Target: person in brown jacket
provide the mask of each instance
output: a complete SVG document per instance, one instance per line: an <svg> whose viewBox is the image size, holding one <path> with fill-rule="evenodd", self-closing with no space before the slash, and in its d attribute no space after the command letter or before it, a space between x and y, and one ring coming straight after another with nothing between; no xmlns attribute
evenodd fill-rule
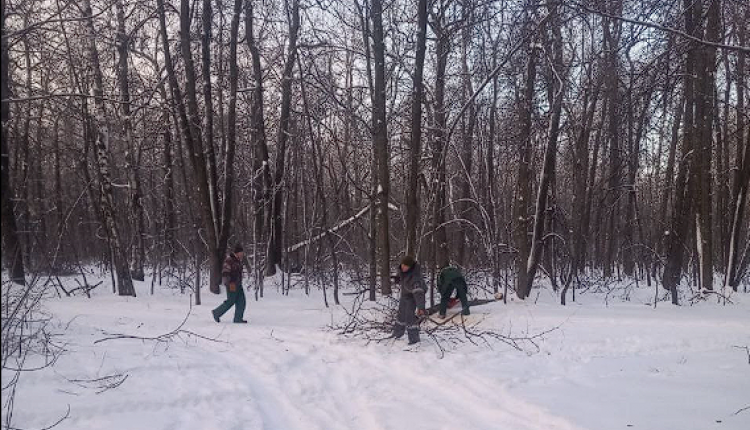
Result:
<svg viewBox="0 0 750 430"><path fill-rule="evenodd" d="M398 273L395 278L395 282L401 284L401 289L397 319L394 325L393 332L393 337L398 339L402 337L406 331L408 338L408 343L411 345L420 341L420 317L425 315L425 296L426 288L420 265L416 261L414 257L407 255L401 261Z"/></svg>
<svg viewBox="0 0 750 430"><path fill-rule="evenodd" d="M242 277L244 253L243 247L238 244L235 247L233 252L227 255L222 268L222 284L226 287L227 293L227 299L211 312L216 322L220 322L220 317L225 313L233 306L235 306L234 318L233 323L248 323L243 318L244 311L246 306L246 300L244 290L242 284Z"/></svg>

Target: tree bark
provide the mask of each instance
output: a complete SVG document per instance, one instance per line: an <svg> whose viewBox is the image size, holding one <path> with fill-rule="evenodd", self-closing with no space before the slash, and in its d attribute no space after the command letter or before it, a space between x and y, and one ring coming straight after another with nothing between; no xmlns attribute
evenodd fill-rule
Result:
<svg viewBox="0 0 750 430"><path fill-rule="evenodd" d="M385 49L382 10L382 0L372 0L371 9L374 66L374 90L372 114L373 118L373 143L378 174L378 187L376 191L378 227L378 256L380 263L380 287L382 295L388 295L392 294L390 282L390 244L389 213L388 209L390 192L389 151L386 117Z"/></svg>
<svg viewBox="0 0 750 430"><path fill-rule="evenodd" d="M433 24L433 31L436 36L436 79L434 95L434 115L435 119L434 144L432 159L432 166L434 178L433 191L435 195L433 211L433 260L436 268L441 268L446 266L450 263L448 251L447 234L445 225L446 219L445 213L447 204L446 175L447 131L447 110L445 104L446 71L448 58L450 51L450 33L445 27L442 11L440 15Z"/></svg>
<svg viewBox="0 0 750 430"><path fill-rule="evenodd" d="M100 64L98 51L95 42L97 36L94 27L90 0L82 0L83 10L87 31L87 49L94 77L94 85L93 89L95 109L96 145L96 157L98 162L101 193L101 205L109 237L111 250L117 277L118 295L136 296L127 259L120 235L120 230L115 218L115 210L116 206L109 169L110 164L109 133L106 110L103 98L103 76Z"/></svg>
<svg viewBox="0 0 750 430"><path fill-rule="evenodd" d="M145 243L145 226L144 211L142 202L139 169L139 161L136 155L137 150L134 136L131 110L129 78L129 49L130 39L126 30L124 5L122 0L118 0L116 4L117 28L117 38L118 64L117 68L121 102L120 106L123 118L126 144L126 168L128 175L130 206L135 238L132 251L132 256L130 269L134 280L144 281Z"/></svg>
<svg viewBox="0 0 750 430"><path fill-rule="evenodd" d="M0 75L2 82L0 100L0 105L2 125L2 137L0 153L0 202L2 217L3 258L5 266L9 269L12 281L21 285L25 285L25 272L24 268L22 246L19 240L12 198L14 194L10 179L10 171L8 139L8 131L11 114L8 99L10 95L10 87L8 42L6 37L5 22L6 13L5 0L2 0L0 21L2 26L1 30L2 40L1 64L2 68Z"/></svg>
<svg viewBox="0 0 750 430"><path fill-rule="evenodd" d="M713 261L714 255L713 251L712 208L712 174L711 170L713 155L713 130L716 59L716 47L708 45L702 45L699 49L699 59L698 82L696 90L696 116L697 130L695 176L694 176L697 193L692 196L697 199L696 206L696 241L700 274L700 287L707 290L713 290ZM708 6L705 33L705 39L714 42L720 41L720 8L721 0L708 0Z"/></svg>
<svg viewBox="0 0 750 430"><path fill-rule="evenodd" d="M532 133L532 116L534 108L534 91L536 76L536 54L533 41L529 43L520 115L519 159L517 180L515 190L516 195L513 207L513 227L514 245L517 251L516 266L517 279L516 284L516 294L521 299L528 297L530 290L529 284L534 280L529 278L528 265L531 252L531 245L528 235L530 223L528 212L532 194L531 185Z"/></svg>
<svg viewBox="0 0 750 430"><path fill-rule="evenodd" d="M550 185L555 173L557 146L560 127L560 121L562 109L562 100L564 96L566 75L563 62L563 44L559 21L557 17L557 6L550 6L550 28L553 34L553 45L552 49L554 58L549 78L552 90L551 113L542 171L537 196L530 253L527 260L525 284L520 285L517 294L519 298L524 299L529 296L539 263L544 241L544 228Z"/></svg>
<svg viewBox="0 0 750 430"><path fill-rule="evenodd" d="M742 52L737 56L736 77L737 108L736 113L736 144L737 150L735 158L735 168L733 172L730 211L732 219L729 240L729 250L727 258L727 271L724 284L737 292L740 280L739 275L743 272L739 270L740 244L740 238L748 195L748 189L750 182L750 133L746 129L745 118L746 114L745 103L745 80L747 76L746 54ZM739 45L744 46L747 40L747 23L750 18L750 8L746 8L745 20L738 19Z"/></svg>
<svg viewBox="0 0 750 430"><path fill-rule="evenodd" d="M406 245L406 254L415 256L418 248L417 233L420 216L419 187L418 179L419 173L419 163L421 155L422 123L422 104L424 93L423 72L425 59L426 43L427 9L427 0L419 0L417 10L418 15L417 32L417 41L415 67L411 105L411 134L410 139L408 180L406 188L406 228L407 232Z"/></svg>

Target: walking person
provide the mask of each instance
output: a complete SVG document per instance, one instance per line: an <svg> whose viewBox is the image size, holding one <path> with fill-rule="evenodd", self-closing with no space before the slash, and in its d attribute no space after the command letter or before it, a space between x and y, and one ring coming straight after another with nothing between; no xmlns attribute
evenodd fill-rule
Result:
<svg viewBox="0 0 750 430"><path fill-rule="evenodd" d="M438 276L437 285L439 291L441 295L441 299L439 309L439 318L445 318L450 297L455 288L458 298L462 305L462 315L470 315L470 311L468 302L467 293L468 288L464 277L460 269L454 266L447 266L442 268Z"/></svg>
<svg viewBox="0 0 750 430"><path fill-rule="evenodd" d="M242 276L244 255L244 251L242 246L238 244L234 248L233 252L227 255L222 268L222 284L226 287L227 295L227 299L216 308L212 310L213 317L216 322L220 322L220 317L225 313L233 306L235 307L233 323L248 323L243 318L244 311L246 306L246 300L244 290L242 284Z"/></svg>
<svg viewBox="0 0 750 430"><path fill-rule="evenodd" d="M411 345L420 341L420 318L426 314L425 309L425 296L426 288L420 265L416 261L414 257L407 255L401 261L399 268L398 273L395 277L395 282L401 285L401 289L397 319L394 325L393 332L393 337L397 339L402 337L406 331L408 338L408 344Z"/></svg>

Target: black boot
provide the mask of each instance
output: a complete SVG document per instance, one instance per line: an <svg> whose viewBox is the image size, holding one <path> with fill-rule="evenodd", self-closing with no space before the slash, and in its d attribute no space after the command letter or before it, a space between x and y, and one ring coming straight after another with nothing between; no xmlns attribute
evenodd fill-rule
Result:
<svg viewBox="0 0 750 430"><path fill-rule="evenodd" d="M408 330L408 344L411 345L420 342L420 338L419 331L418 329L414 330Z"/></svg>
<svg viewBox="0 0 750 430"><path fill-rule="evenodd" d="M395 339L399 339L404 336L405 330L405 326L401 324L397 323L394 326L393 331L391 337Z"/></svg>
<svg viewBox="0 0 750 430"><path fill-rule="evenodd" d="M464 307L462 311L462 315L470 315L470 310L468 306L466 307Z"/></svg>

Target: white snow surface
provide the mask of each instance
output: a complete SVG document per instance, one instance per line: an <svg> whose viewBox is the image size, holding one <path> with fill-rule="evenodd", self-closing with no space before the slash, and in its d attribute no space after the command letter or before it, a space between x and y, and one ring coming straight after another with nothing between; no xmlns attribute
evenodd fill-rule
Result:
<svg viewBox="0 0 750 430"><path fill-rule="evenodd" d="M483 327L517 335L538 333L558 327L521 352L501 343L451 345L443 357L433 340L425 336L419 347L407 347L404 339L379 343L341 337L327 326L347 317L343 307L324 308L321 291L313 291L310 296L295 290L285 297L267 282L265 297L256 302L248 291L247 325L231 324L232 309L216 324L209 313L224 297L204 292L204 304L193 307L183 329L221 341L215 342L184 335L169 342L122 339L94 342L114 333L148 337L167 333L178 327L189 311L190 296L163 287L150 297L147 282L136 284L138 298L115 296L101 285L91 297L51 297L43 303L66 350L54 367L21 374L16 394L13 426L30 430L54 424L70 408L70 414L56 429L294 430L559 429L748 430L750 422L750 386L750 357L743 347L750 346L750 295L736 293L727 307L711 299L693 306L674 307L666 302L650 305L653 288L635 290L628 301L595 294L578 295L578 301L562 307L551 290L534 291L529 301L500 302L474 307L471 318ZM90 384L70 382L118 375L128 375L119 387L101 391ZM352 295L341 295L346 305L352 301Z"/></svg>

